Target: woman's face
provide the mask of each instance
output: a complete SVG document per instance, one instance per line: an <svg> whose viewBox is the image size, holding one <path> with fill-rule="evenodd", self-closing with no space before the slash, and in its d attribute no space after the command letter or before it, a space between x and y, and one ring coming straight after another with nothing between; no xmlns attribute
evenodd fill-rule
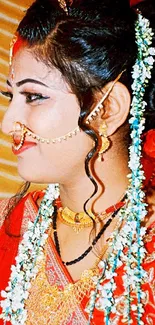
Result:
<svg viewBox="0 0 155 325"><path fill-rule="evenodd" d="M61 73L55 68L51 69L41 62L36 60L31 52L26 49L20 49L16 54L13 60L12 66L8 80L8 92L10 93L11 101L2 123L2 131L8 134L13 128L14 122L18 122L22 123L33 132L45 138L56 138L62 136L75 129L78 125L78 121L80 110L76 96L72 93L67 84L63 79ZM37 144L25 150L17 155L18 161L18 170L21 177L28 181L42 183L58 182L61 184L72 181L79 176L85 173L84 168L84 161L87 154L92 146L92 140L82 131L76 135L61 142L53 144L42 143L38 142L27 135L25 141L32 141Z"/></svg>

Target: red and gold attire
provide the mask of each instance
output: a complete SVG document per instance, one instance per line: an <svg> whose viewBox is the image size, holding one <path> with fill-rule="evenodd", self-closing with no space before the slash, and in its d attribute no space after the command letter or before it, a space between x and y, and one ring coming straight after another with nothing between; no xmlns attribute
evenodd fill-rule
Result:
<svg viewBox="0 0 155 325"><path fill-rule="evenodd" d="M29 297L26 302L26 307L28 311L28 318L26 324L30 325L35 324L39 325L48 324L56 325L62 323L56 323L48 322L50 313L50 304L56 296L55 295L55 289L58 288L63 291L65 288L69 288L68 284L74 284L72 279L66 268L63 264L56 250L51 236L49 236L46 247L46 257L45 266L43 263L36 277L32 284ZM10 266L15 263L15 258L18 252L18 246L21 239L18 235L25 232L27 228L28 220L32 221L35 219L38 209L36 202L39 196L42 195L42 192L37 192L29 194L21 200L14 210L11 215L9 233L17 234L17 237L11 236L5 232L8 228L7 221L3 222L4 216L4 212L7 202L6 200L0 202L0 220L1 224L0 235L0 290L4 290L7 286L10 274ZM144 263L144 268L147 272L148 276L148 281L143 286L143 290L145 293L145 310L143 320L146 325L151 325L155 324L155 222L147 229L147 233L145 237L145 245L147 249L147 254ZM114 293L115 297L117 314L111 314L111 324L116 325L122 325L124 302L124 298L123 294L124 290L122 278L124 271L124 267L122 266L117 269L117 274L116 281L117 287ZM76 308L74 312L67 315L66 321L61 324L66 325L86 325L88 321L88 315L85 311L89 298L89 293ZM92 325L104 324L104 317L103 313L95 308L94 312L94 316L92 321ZM136 311L132 310L132 314L133 324L136 325ZM0 325L5 323L0 319Z"/></svg>

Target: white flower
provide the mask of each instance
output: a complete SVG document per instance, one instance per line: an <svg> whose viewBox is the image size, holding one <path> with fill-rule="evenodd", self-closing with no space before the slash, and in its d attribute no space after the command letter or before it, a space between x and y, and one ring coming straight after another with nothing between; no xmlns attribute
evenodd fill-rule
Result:
<svg viewBox="0 0 155 325"><path fill-rule="evenodd" d="M103 298L100 298L97 303L98 308L101 310L105 310L105 308L110 307L111 307L111 303L107 298L101 299Z"/></svg>
<svg viewBox="0 0 155 325"><path fill-rule="evenodd" d="M24 302L28 297L29 293L28 291L31 286L31 279L35 277L38 271L38 266L36 265L37 259L40 260L43 256L43 247L46 241L47 237L46 232L52 220L51 215L51 211L53 211L53 202L59 195L59 191L58 186L53 185L49 186L45 195L45 197L41 203L38 214L34 223L29 221L27 230L23 237L18 250L18 255L15 260L16 260L16 265L11 265L11 274L9 282L6 290L1 292L1 295L5 298L1 303L3 314L3 319L6 320L11 321L12 325L24 325L27 317L27 313L24 307Z"/></svg>
<svg viewBox="0 0 155 325"><path fill-rule="evenodd" d="M98 266L100 269L104 269L105 267L105 261L101 260L98 265Z"/></svg>
<svg viewBox="0 0 155 325"><path fill-rule="evenodd" d="M153 47L149 48L149 50L148 50L150 55L151 55L155 56L155 48L151 48Z"/></svg>

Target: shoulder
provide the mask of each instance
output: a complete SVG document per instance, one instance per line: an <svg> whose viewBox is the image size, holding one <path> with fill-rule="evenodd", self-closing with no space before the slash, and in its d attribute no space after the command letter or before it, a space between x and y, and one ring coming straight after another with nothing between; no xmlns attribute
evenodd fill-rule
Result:
<svg viewBox="0 0 155 325"><path fill-rule="evenodd" d="M23 232L26 230L28 221L29 220L33 221L35 218L38 209L34 199L34 192L30 192L32 193L29 193L20 200L19 201L12 210L9 216L8 220L11 227L15 225L21 224L21 231ZM0 200L0 227L1 227L5 219L10 208L14 205L13 200L13 198L10 199Z"/></svg>
<svg viewBox="0 0 155 325"><path fill-rule="evenodd" d="M5 212L8 206L9 200L11 199L4 199L0 200L0 227L1 227L4 221L5 217Z"/></svg>

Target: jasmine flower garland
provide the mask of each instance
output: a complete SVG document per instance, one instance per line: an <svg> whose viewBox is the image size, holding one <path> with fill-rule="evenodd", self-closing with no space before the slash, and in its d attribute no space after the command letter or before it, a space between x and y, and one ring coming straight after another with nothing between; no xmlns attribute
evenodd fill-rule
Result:
<svg viewBox="0 0 155 325"><path fill-rule="evenodd" d="M141 164L141 150L142 152L141 143L142 143L141 136L145 126L144 112L147 104L144 101L145 90L151 77L151 71L153 68L155 49L151 47L154 33L150 27L150 22L139 13L135 28L136 34L136 41L138 48L138 56L135 65L134 65L132 74L134 81L132 85L133 94L133 98L130 111L131 117L129 121L131 129L131 135L132 143L129 150L130 155L129 166L131 170L131 174L129 175L130 185L128 191L129 204L128 215L129 223L135 222L135 231L129 234L129 246L128 257L126 265L126 275L124 278L124 282L127 296L128 316L128 324L130 324L131 301L130 292L131 288L136 291L137 299L137 320L138 324L143 325L141 318L143 313L142 296L141 284L144 280L146 275L142 267L142 263L145 255L145 251L143 237L145 233L145 229L141 228L141 222L145 217L147 213L146 206L144 202L144 193L142 190L144 175ZM133 241L135 241L134 246Z"/></svg>
<svg viewBox="0 0 155 325"><path fill-rule="evenodd" d="M111 247L109 255L107 259L100 262L99 266L102 271L101 275L96 283L96 289L91 292L91 298L85 311L89 314L89 320L88 325L90 325L93 317L93 312L95 307L100 310L104 311L105 317L105 324L109 324L109 314L111 311L116 312L115 305L115 301L113 295L114 290L116 289L116 285L114 279L116 275L115 271L117 267L121 266L122 264L120 257L124 256L123 251L124 246L128 243L127 240L127 235L129 231L127 224L122 228L120 235L120 229L124 221L125 213L125 208L121 208L118 214L119 222L118 226L113 235L111 235L109 243ZM105 279L109 281L104 284Z"/></svg>
<svg viewBox="0 0 155 325"><path fill-rule="evenodd" d="M138 56L134 66L132 75L134 80L132 87L133 93L133 98L130 111L131 117L129 121L131 129L131 135L132 143L129 149L130 158L129 165L132 174L128 175L130 184L127 191L128 203L127 207L122 209L119 215L120 221L127 220L119 234L117 230L113 237L112 251L107 259L103 264L103 272L96 285L96 290L91 293L91 298L86 310L89 314L89 325L93 316L93 311L95 307L104 311L106 325L110 324L110 319L109 317L111 312L117 313L115 306L116 302L113 296L113 293L116 287L115 280L116 275L115 270L124 262L126 274L123 277L125 292L125 300L124 321L131 325L131 291L134 290L137 297L137 306L132 306L137 312L137 325L144 325L141 318L144 311L142 301L144 297L141 287L142 282L145 280L146 274L142 267L142 263L145 256L145 251L143 239L146 231L146 227L141 227L141 222L145 217L147 213L144 201L145 196L142 188L144 177L144 173L141 164L141 136L144 129L145 122L144 115L146 103L144 101L144 96L146 87L151 76L151 72L154 62L155 48L152 48L153 31L150 27L150 22L139 13L135 28L136 36L136 41L138 49ZM124 247L128 247L128 255L124 254ZM109 279L109 282L103 283L103 279Z"/></svg>
<svg viewBox="0 0 155 325"><path fill-rule="evenodd" d="M29 221L27 230L24 235L22 240L19 246L18 253L16 260L16 265L11 267L11 274L7 288L1 292L1 296L5 298L1 303L2 310L3 312L0 318L3 318L5 322L10 321L14 325L24 325L27 317L27 312L24 307L25 301L28 297L31 285L31 281L36 277L38 270L36 266L36 261L42 259L43 255L43 250L46 240L48 236L47 231L49 227L52 222L52 217L54 209L53 205L53 201L59 196L59 189L58 185L49 185L42 201L39 209L38 214L34 222Z"/></svg>

